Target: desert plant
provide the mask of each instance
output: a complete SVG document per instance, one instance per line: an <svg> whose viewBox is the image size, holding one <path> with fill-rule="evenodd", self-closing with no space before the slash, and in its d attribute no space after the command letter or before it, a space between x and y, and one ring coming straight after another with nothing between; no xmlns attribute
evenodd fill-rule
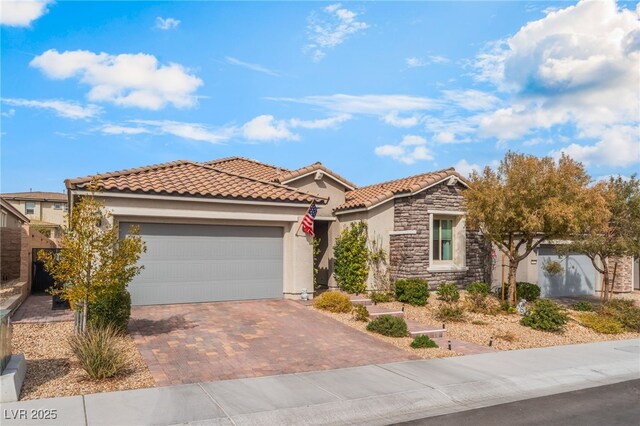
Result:
<svg viewBox="0 0 640 426"><path fill-rule="evenodd" d="M565 271L564 270L563 266L559 262L551 260L546 260L543 265L542 268L547 274L551 276L555 276L563 273Z"/></svg>
<svg viewBox="0 0 640 426"><path fill-rule="evenodd" d="M541 290L539 286L535 284L526 282L516 282L516 295L518 300L525 298L524 299L529 302L532 302L536 300L540 297ZM498 288L496 293L498 298L501 298L501 288ZM505 283L505 294L507 294L509 290L509 284Z"/></svg>
<svg viewBox="0 0 640 426"><path fill-rule="evenodd" d="M578 311L586 312L590 312L594 310L591 302L583 300L575 302L572 306L572 309Z"/></svg>
<svg viewBox="0 0 640 426"><path fill-rule="evenodd" d="M616 319L607 315L604 315L591 312L585 312L575 315L578 322L584 326L588 327L599 333L608 334L619 334L624 332L625 330L624 326Z"/></svg>
<svg viewBox="0 0 640 426"><path fill-rule="evenodd" d="M464 310L460 306L453 304L442 304L438 309L436 313L436 318L443 321L449 321L458 322L464 320Z"/></svg>
<svg viewBox="0 0 640 426"><path fill-rule="evenodd" d="M90 327L86 332L75 334L69 338L69 343L72 351L80 363L83 369L92 380L99 380L112 377L118 373L126 364L126 354L122 339L118 335L118 331L110 325L97 328Z"/></svg>
<svg viewBox="0 0 640 426"><path fill-rule="evenodd" d="M529 310L522 318L520 322L523 325L534 329L553 332L558 332L564 330L564 325L568 322L568 317L563 308L553 301L546 299L541 299L534 302L533 306Z"/></svg>
<svg viewBox="0 0 640 426"><path fill-rule="evenodd" d="M467 286L467 295L466 300L470 311L481 313L492 313L494 310L491 305L489 295L491 291L491 287L489 284L482 282L475 282Z"/></svg>
<svg viewBox="0 0 640 426"><path fill-rule="evenodd" d="M486 296L490 294L491 290L491 285L487 283L483 282L473 282L466 287L466 291L470 294L479 294L484 295Z"/></svg>
<svg viewBox="0 0 640 426"><path fill-rule="evenodd" d="M409 278L407 279L401 279L396 281L395 284L396 299L401 302L410 304L416 306L424 306L427 302L429 295L428 281L418 278Z"/></svg>
<svg viewBox="0 0 640 426"><path fill-rule="evenodd" d="M411 342L410 346L415 349L422 348L439 348L438 344L427 336L421 335L422 336L418 336Z"/></svg>
<svg viewBox="0 0 640 426"><path fill-rule="evenodd" d="M327 291L314 298L313 303L316 308L329 311L335 313L348 313L352 311L352 304L348 295L335 291Z"/></svg>
<svg viewBox="0 0 640 426"><path fill-rule="evenodd" d="M387 292L371 292L369 295L369 299L375 303L384 303L391 302L394 300L392 294Z"/></svg>
<svg viewBox="0 0 640 426"><path fill-rule="evenodd" d="M640 332L640 308L635 306L633 300L623 299L612 299L603 304L601 308L601 313L610 316L618 321L627 329L631 331Z"/></svg>
<svg viewBox="0 0 640 426"><path fill-rule="evenodd" d="M389 315L381 315L381 316L371 321L367 325L367 330L390 337L404 337L408 335L408 328L404 319L402 318Z"/></svg>
<svg viewBox="0 0 640 426"><path fill-rule="evenodd" d="M514 333L509 331L505 331L494 335L493 337L497 339L509 342L512 342L516 340L516 337Z"/></svg>
<svg viewBox="0 0 640 426"><path fill-rule="evenodd" d="M340 235L336 240L334 246L334 275L338 284L339 288L349 293L355 293L357 294L365 292L367 285L366 281L369 273L369 251L367 245L367 224L363 221L359 221L351 224L348 228L343 229Z"/></svg>
<svg viewBox="0 0 640 426"><path fill-rule="evenodd" d="M117 332L121 333L126 331L130 316L131 308L131 297L125 286L121 285L106 288L110 291L104 291L98 294L95 300L90 302L87 319L90 327L104 327L110 324Z"/></svg>
<svg viewBox="0 0 640 426"><path fill-rule="evenodd" d="M488 323L484 321L480 320L474 320L470 323L474 325L483 326L488 325Z"/></svg>
<svg viewBox="0 0 640 426"><path fill-rule="evenodd" d="M369 313L365 306L359 304L354 306L352 313L355 320L365 322L369 320Z"/></svg>
<svg viewBox="0 0 640 426"><path fill-rule="evenodd" d="M450 303L459 301L460 294L456 284L452 283L445 283L440 285L437 289L436 293L437 293L439 299Z"/></svg>

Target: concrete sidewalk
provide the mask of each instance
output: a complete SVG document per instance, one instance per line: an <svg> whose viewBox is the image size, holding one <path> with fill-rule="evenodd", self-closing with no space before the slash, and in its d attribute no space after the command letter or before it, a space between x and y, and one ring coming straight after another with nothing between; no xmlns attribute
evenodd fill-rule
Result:
<svg viewBox="0 0 640 426"><path fill-rule="evenodd" d="M245 425L356 424L379 425L410 420L625 381L640 378L640 340L637 339L484 354L444 359L413 361L316 372L155 388L1 404L2 425L60 424L65 425L140 425L144 424ZM56 420L41 420L33 418L47 414L47 410L56 410Z"/></svg>

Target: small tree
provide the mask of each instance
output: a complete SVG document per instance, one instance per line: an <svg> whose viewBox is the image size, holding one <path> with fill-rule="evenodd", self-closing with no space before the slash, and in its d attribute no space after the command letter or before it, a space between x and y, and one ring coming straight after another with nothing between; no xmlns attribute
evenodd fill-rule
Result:
<svg viewBox="0 0 640 426"><path fill-rule="evenodd" d="M519 262L524 259L543 242L567 237L579 231L582 224L603 214L604 206L602 198L589 186L590 180L582 165L563 155L556 164L550 157L539 158L532 156L508 152L496 171L486 166L482 174L472 173L470 180L470 188L464 192L469 226L481 230L485 238L495 244L509 259L508 281L509 285L508 299L510 304L516 304L516 273Z"/></svg>
<svg viewBox="0 0 640 426"><path fill-rule="evenodd" d="M362 293L366 291L367 284L366 282L369 272L369 251L367 245L367 224L363 221L359 221L351 224L348 228L343 229L340 235L336 240L334 247L334 256L335 260L334 271L334 276L338 284L339 288L349 293Z"/></svg>
<svg viewBox="0 0 640 426"><path fill-rule="evenodd" d="M146 249L138 233L138 229L133 227L127 237L120 241L118 227L110 223L110 213L104 211L105 206L92 195L83 197L75 203L68 219L69 227L65 229L61 241L61 251L57 255L41 251L37 256L44 261L45 268L62 287L51 290L52 294L58 294L76 310L75 332L86 332L88 309L90 302L94 301L98 294L103 295L112 291L117 291L128 284L143 268L137 265L140 255Z"/></svg>
<svg viewBox="0 0 640 426"><path fill-rule="evenodd" d="M560 244L555 247L562 256L572 252L582 253L589 257L595 269L603 275L603 282L601 299L605 301L609 299L613 290L615 276L610 269L610 261L614 260L614 272L617 265L617 259L622 256L640 256L640 182L634 174L630 179L626 180L620 177L612 178L608 181L595 186L594 189L599 191L606 204L606 213L598 217L591 217L585 226L582 233L576 234L568 244Z"/></svg>

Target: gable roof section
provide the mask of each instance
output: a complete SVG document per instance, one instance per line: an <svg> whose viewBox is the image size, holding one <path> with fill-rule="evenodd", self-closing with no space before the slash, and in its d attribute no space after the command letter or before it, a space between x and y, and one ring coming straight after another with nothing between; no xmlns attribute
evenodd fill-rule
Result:
<svg viewBox="0 0 640 426"><path fill-rule="evenodd" d="M242 176L207 165L190 161L181 160L172 162L72 179L67 179L65 183L68 189L87 189L92 180L96 181L101 189L108 192L119 192L161 195L172 195L227 199L271 201L301 203L310 203L315 200L320 203L325 203L325 200L277 183L263 181L252 177Z"/></svg>
<svg viewBox="0 0 640 426"><path fill-rule="evenodd" d="M421 191L450 177L455 177L465 185L467 185L466 180L452 168L431 172L363 187L350 191L346 193L346 201L333 211L338 212L356 209L367 209L392 199L399 195L411 195Z"/></svg>
<svg viewBox="0 0 640 426"><path fill-rule="evenodd" d="M16 200L27 200L40 201L67 202L67 194L64 193L54 192L37 191L33 192L29 191L30 192L24 192L6 193L0 194L1 198Z"/></svg>
<svg viewBox="0 0 640 426"><path fill-rule="evenodd" d="M250 177L265 181L270 181L274 182L279 181L279 176L291 172L290 170L274 166L243 157L229 157L202 163L217 168L215 169L226 171L238 175Z"/></svg>
<svg viewBox="0 0 640 426"><path fill-rule="evenodd" d="M301 168L281 175L278 180L282 183L288 183L295 180L303 177L317 171L321 171L328 175L340 183L347 188L352 190L358 187L356 185L338 174L330 170L323 165L319 162L314 163L314 164L307 166Z"/></svg>
<svg viewBox="0 0 640 426"><path fill-rule="evenodd" d="M29 223L30 219L23 214L3 198L0 198L0 204L2 208L9 212L19 219L21 222L25 223Z"/></svg>

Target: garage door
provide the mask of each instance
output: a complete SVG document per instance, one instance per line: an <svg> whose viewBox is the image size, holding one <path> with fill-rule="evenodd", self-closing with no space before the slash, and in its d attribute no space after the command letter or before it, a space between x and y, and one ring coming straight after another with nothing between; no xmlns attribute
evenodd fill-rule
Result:
<svg viewBox="0 0 640 426"><path fill-rule="evenodd" d="M564 257L557 256L555 249L551 246L543 246L539 249L538 256L538 283L541 288L541 294L545 297L553 297L583 295L595 295L598 275L590 260L587 256L575 253L572 253ZM544 265L551 261L555 261L562 265L562 272L555 275L551 275L544 270Z"/></svg>
<svg viewBox="0 0 640 426"><path fill-rule="evenodd" d="M283 229L276 227L223 226L139 223L141 237L146 242L147 252L142 254L140 261L145 269L129 284L133 305L182 303L272 298L280 298L283 294ZM121 238L129 231L130 223L120 223Z"/></svg>

